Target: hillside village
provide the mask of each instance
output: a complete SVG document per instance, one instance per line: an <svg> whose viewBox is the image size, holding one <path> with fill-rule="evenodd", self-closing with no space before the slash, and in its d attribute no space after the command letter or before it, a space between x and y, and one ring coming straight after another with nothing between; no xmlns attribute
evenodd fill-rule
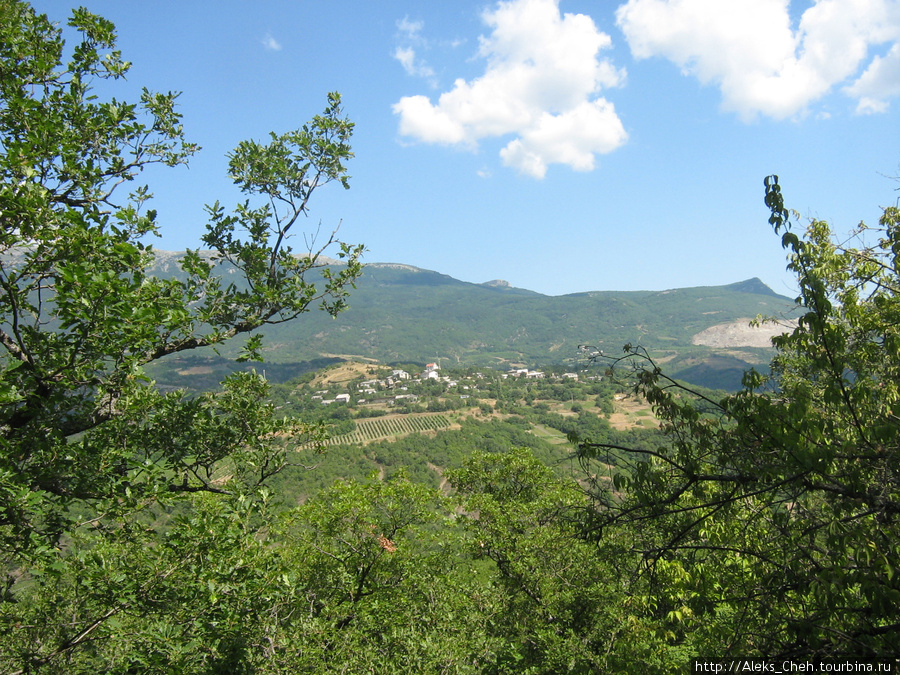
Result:
<svg viewBox="0 0 900 675"><path fill-rule="evenodd" d="M343 383L347 390L337 393L337 385L327 389L317 389L309 398L324 405L339 404L351 404L363 406L393 406L417 403L422 395L451 394L460 402L475 398L484 398L483 394L490 388L486 383L490 384L511 379L534 380L545 380L549 382L579 382L579 375L573 372L553 373L525 368L513 368L505 372L487 371L454 371L443 375L439 363L428 363L422 371L412 374L408 370L393 368L384 377L359 380L359 378ZM581 378L589 382L602 380L602 376L592 374ZM422 385L432 385L427 392L423 391Z"/></svg>

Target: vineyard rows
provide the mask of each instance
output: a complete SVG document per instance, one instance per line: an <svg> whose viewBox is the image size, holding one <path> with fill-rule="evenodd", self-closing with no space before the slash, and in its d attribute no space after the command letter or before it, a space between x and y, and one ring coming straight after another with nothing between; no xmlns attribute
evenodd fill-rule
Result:
<svg viewBox="0 0 900 675"><path fill-rule="evenodd" d="M441 429L449 427L451 423L445 415L406 415L401 417L361 419L356 421L356 431L329 439L325 445L348 444L360 444L382 439L414 433Z"/></svg>

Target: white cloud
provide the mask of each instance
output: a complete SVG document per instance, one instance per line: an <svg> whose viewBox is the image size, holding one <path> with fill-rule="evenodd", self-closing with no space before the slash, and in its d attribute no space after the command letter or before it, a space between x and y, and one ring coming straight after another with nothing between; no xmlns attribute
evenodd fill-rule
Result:
<svg viewBox="0 0 900 675"><path fill-rule="evenodd" d="M847 94L858 99L857 113L865 114L886 112L889 106L888 99L900 96L900 44L895 43L890 50L884 57L876 56L862 75L851 85L844 89Z"/></svg>
<svg viewBox="0 0 900 675"><path fill-rule="evenodd" d="M261 42L261 43L267 50L274 51L279 51L282 49L282 45L270 34L268 32Z"/></svg>
<svg viewBox="0 0 900 675"><path fill-rule="evenodd" d="M399 47L395 49L394 58L400 62L404 69L409 74L414 74L415 68L415 52L413 48L403 48Z"/></svg>
<svg viewBox="0 0 900 675"><path fill-rule="evenodd" d="M832 88L854 76L865 62L870 46L900 40L900 0L817 0L803 13L796 29L792 28L788 0L630 0L617 9L617 20L636 58L664 57L679 65L684 73L695 76L704 84L717 84L723 95L723 107L750 121L760 113L778 119L805 113L810 104L827 94ZM862 100L865 96L882 102L885 92L897 87L897 71L887 57L879 64L873 63L858 81L843 91Z"/></svg>
<svg viewBox="0 0 900 675"><path fill-rule="evenodd" d="M419 35L424 27L424 21L411 21L408 16L396 22L398 30L411 40L419 39Z"/></svg>
<svg viewBox="0 0 900 675"><path fill-rule="evenodd" d="M482 138L515 135L501 152L503 163L538 179L544 176L549 164L565 164L576 170L593 170L596 153L609 153L624 144L628 137L611 103L597 96L602 88L621 85L625 74L597 54L611 45L611 38L597 29L590 16L560 13L557 0L508 0L483 13L483 20L492 32L480 38L479 56L487 62L484 74L470 81L460 79L434 103L423 95L403 97L392 108L399 117L400 135L424 142L463 146L474 150Z"/></svg>
<svg viewBox="0 0 900 675"><path fill-rule="evenodd" d="M462 124L455 120L452 115L431 104L427 96L418 95L410 97L403 97L400 102L394 105L394 112L401 114L400 127L400 135L412 137L427 143L434 143L450 145L466 142L466 132Z"/></svg>
<svg viewBox="0 0 900 675"><path fill-rule="evenodd" d="M606 154L621 146L627 136L611 104L601 99L593 102L583 102L574 109L555 115L544 113L533 127L523 132L521 137L510 142L500 153L504 163L536 178L543 178L550 163L566 164L576 171L592 171L595 167L595 153Z"/></svg>
<svg viewBox="0 0 900 675"><path fill-rule="evenodd" d="M424 27L424 21L411 21L407 16L396 22L397 27L406 46L398 46L392 55L403 67L407 74L428 79L433 87L437 87L434 70L427 63L418 56L412 45L421 46L427 46L427 42L421 37L421 32Z"/></svg>
<svg viewBox="0 0 900 675"><path fill-rule="evenodd" d="M429 78L433 78L435 74L432 68L417 58L415 50L411 47L397 47L393 55L396 60L400 62L407 74L414 76Z"/></svg>

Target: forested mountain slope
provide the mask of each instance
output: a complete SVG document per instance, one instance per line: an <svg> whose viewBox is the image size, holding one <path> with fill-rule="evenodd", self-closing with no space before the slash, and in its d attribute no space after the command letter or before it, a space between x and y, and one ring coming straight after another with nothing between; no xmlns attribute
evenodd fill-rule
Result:
<svg viewBox="0 0 900 675"><path fill-rule="evenodd" d="M732 343L717 347L693 344L693 337L710 327L742 320L744 324L757 315L787 317L794 307L791 299L775 294L757 278L725 286L635 292L601 291L550 297L495 281L482 284L468 283L440 273L400 264L368 263L349 300L351 310L333 319L320 313L308 315L304 321L266 328L266 359L276 368L332 355L369 357L385 363L443 361L448 365L548 364L578 360L579 345L591 344L607 353L619 353L626 342L645 346L673 372L708 386L737 387L744 368L769 361L769 349L743 348L736 352ZM160 274L173 270L170 254L160 254Z"/></svg>

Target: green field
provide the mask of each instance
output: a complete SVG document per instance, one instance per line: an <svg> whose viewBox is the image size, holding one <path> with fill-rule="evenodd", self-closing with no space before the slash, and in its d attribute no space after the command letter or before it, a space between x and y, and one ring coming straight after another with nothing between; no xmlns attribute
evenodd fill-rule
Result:
<svg viewBox="0 0 900 675"><path fill-rule="evenodd" d="M542 424L534 424L532 428L532 433L536 436L552 444L557 445L564 444L569 442L565 434L557 430Z"/></svg>

